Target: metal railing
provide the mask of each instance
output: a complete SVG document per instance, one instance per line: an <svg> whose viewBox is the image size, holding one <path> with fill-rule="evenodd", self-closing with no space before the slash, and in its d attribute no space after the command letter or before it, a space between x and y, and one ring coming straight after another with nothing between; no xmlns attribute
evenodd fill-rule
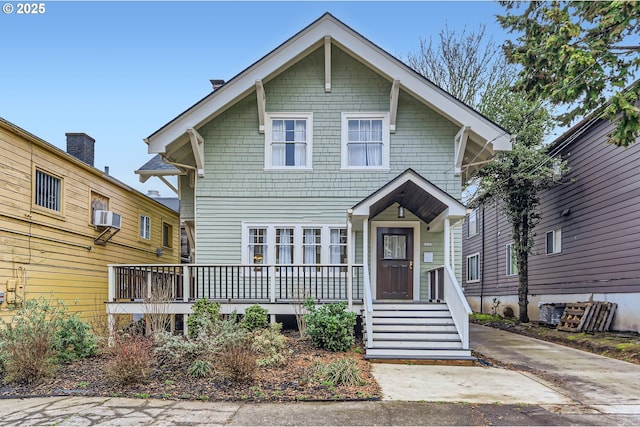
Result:
<svg viewBox="0 0 640 427"><path fill-rule="evenodd" d="M192 301L198 299L203 299L238 302L277 303L298 302L309 297L319 302L350 301L362 302L364 295L364 278L362 265L352 265L352 294L349 295L349 278L347 265L215 265L182 264L178 265L109 265L109 302L148 300L160 292L170 301Z"/></svg>

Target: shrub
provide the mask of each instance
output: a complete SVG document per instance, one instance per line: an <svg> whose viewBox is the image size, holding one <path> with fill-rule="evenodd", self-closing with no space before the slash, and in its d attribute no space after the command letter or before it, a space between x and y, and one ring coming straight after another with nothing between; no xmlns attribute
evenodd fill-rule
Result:
<svg viewBox="0 0 640 427"><path fill-rule="evenodd" d="M267 319L268 310L264 308L257 304L245 308L245 313L240 322L241 327L242 327L248 331L251 332L261 329L267 328L269 326L268 317Z"/></svg>
<svg viewBox="0 0 640 427"><path fill-rule="evenodd" d="M235 382L247 382L253 380L257 368L256 355L251 349L246 341L226 345L219 355L217 360L217 364L223 377L231 380Z"/></svg>
<svg viewBox="0 0 640 427"><path fill-rule="evenodd" d="M280 365L284 363L285 359L284 351L286 343L286 339L280 332L282 328L282 323L274 323L268 328L260 330L254 333L251 345L251 349L258 355L257 364L261 366Z"/></svg>
<svg viewBox="0 0 640 427"><path fill-rule="evenodd" d="M107 363L105 372L108 378L112 381L121 384L133 384L146 380L150 375L154 359L152 351L152 340L140 335L130 335L120 336L116 335L114 344L109 350L110 359Z"/></svg>
<svg viewBox="0 0 640 427"><path fill-rule="evenodd" d="M307 301L305 305L308 312L304 315L307 326L306 333L311 339L313 343L316 347L325 349L336 352L339 351L347 351L355 342L355 336L356 314L346 310L346 303L342 302L334 304L326 304L316 307L312 301Z"/></svg>
<svg viewBox="0 0 640 427"><path fill-rule="evenodd" d="M195 378L203 378L211 374L213 370L212 364L209 361L198 359L191 364L188 369L188 375Z"/></svg>
<svg viewBox="0 0 640 427"><path fill-rule="evenodd" d="M213 322L215 322L220 319L220 304L204 299L200 299L195 302L192 307L192 314L188 316L187 324L188 328L188 334L193 337L197 336L204 327Z"/></svg>
<svg viewBox="0 0 640 427"><path fill-rule="evenodd" d="M56 325L58 330L56 335L55 348L57 356L57 360L61 362L66 362L95 355L98 349L95 337L90 331L90 327L89 323L80 319L78 315L74 314L68 317L63 317L58 320Z"/></svg>
<svg viewBox="0 0 640 427"><path fill-rule="evenodd" d="M60 362L71 360L92 355L97 351L94 337L89 331L89 326L76 315L67 316L66 311L66 305L60 300L53 301L42 297L32 300L27 300L22 307L17 310L10 322L3 321L0 330L0 360L3 364L6 382L31 383L36 382L53 374Z"/></svg>
<svg viewBox="0 0 640 427"><path fill-rule="evenodd" d="M359 373L355 360L348 358L340 358L324 366L317 361L315 365L315 370L322 381L325 381L335 385L355 386L365 384Z"/></svg>
<svg viewBox="0 0 640 427"><path fill-rule="evenodd" d="M157 332L153 337L153 341L154 347L153 351L158 364L178 369L182 368L186 368L203 353L204 349L201 343L187 338L183 336L179 336L166 332Z"/></svg>

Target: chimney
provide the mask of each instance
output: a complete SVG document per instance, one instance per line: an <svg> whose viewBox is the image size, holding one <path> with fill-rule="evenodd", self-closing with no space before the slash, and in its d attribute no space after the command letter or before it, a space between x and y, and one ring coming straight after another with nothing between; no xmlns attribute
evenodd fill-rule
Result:
<svg viewBox="0 0 640 427"><path fill-rule="evenodd" d="M88 164L94 167L94 149L95 139L84 133L66 133L67 143L67 153Z"/></svg>
<svg viewBox="0 0 640 427"><path fill-rule="evenodd" d="M210 81L212 85L214 91L221 87L223 84L224 86L225 81L220 79L211 79Z"/></svg>

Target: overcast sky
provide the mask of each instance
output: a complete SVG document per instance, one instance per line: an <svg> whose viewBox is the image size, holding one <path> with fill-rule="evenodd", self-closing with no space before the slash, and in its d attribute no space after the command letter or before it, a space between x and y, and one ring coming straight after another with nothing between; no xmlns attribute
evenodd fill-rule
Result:
<svg viewBox="0 0 640 427"><path fill-rule="evenodd" d="M133 172L151 158L142 140L212 91L209 79L230 79L328 11L384 50L402 59L410 52L417 52L420 39L435 36L446 26L455 30L475 30L483 23L496 42L501 42L508 36L496 22L495 15L504 12L497 2L480 1L340 2L224 2L202 1L191 2L153 1L129 2L45 1L43 14L18 14L18 2L3 0L3 11L0 15L0 40L2 44L2 59L0 69L0 116L58 147L66 149L65 132L84 132L96 139L95 166L101 169L109 165L111 175L140 191L159 190L162 196L169 197L174 194L155 177L142 184Z"/></svg>

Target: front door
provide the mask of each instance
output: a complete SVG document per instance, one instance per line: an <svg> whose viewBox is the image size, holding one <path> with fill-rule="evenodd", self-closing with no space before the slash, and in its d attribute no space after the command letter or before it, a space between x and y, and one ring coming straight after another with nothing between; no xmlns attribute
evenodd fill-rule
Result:
<svg viewBox="0 0 640 427"><path fill-rule="evenodd" d="M377 242L376 255L377 253L376 299L413 299L413 228L387 228L379 227L377 230Z"/></svg>

